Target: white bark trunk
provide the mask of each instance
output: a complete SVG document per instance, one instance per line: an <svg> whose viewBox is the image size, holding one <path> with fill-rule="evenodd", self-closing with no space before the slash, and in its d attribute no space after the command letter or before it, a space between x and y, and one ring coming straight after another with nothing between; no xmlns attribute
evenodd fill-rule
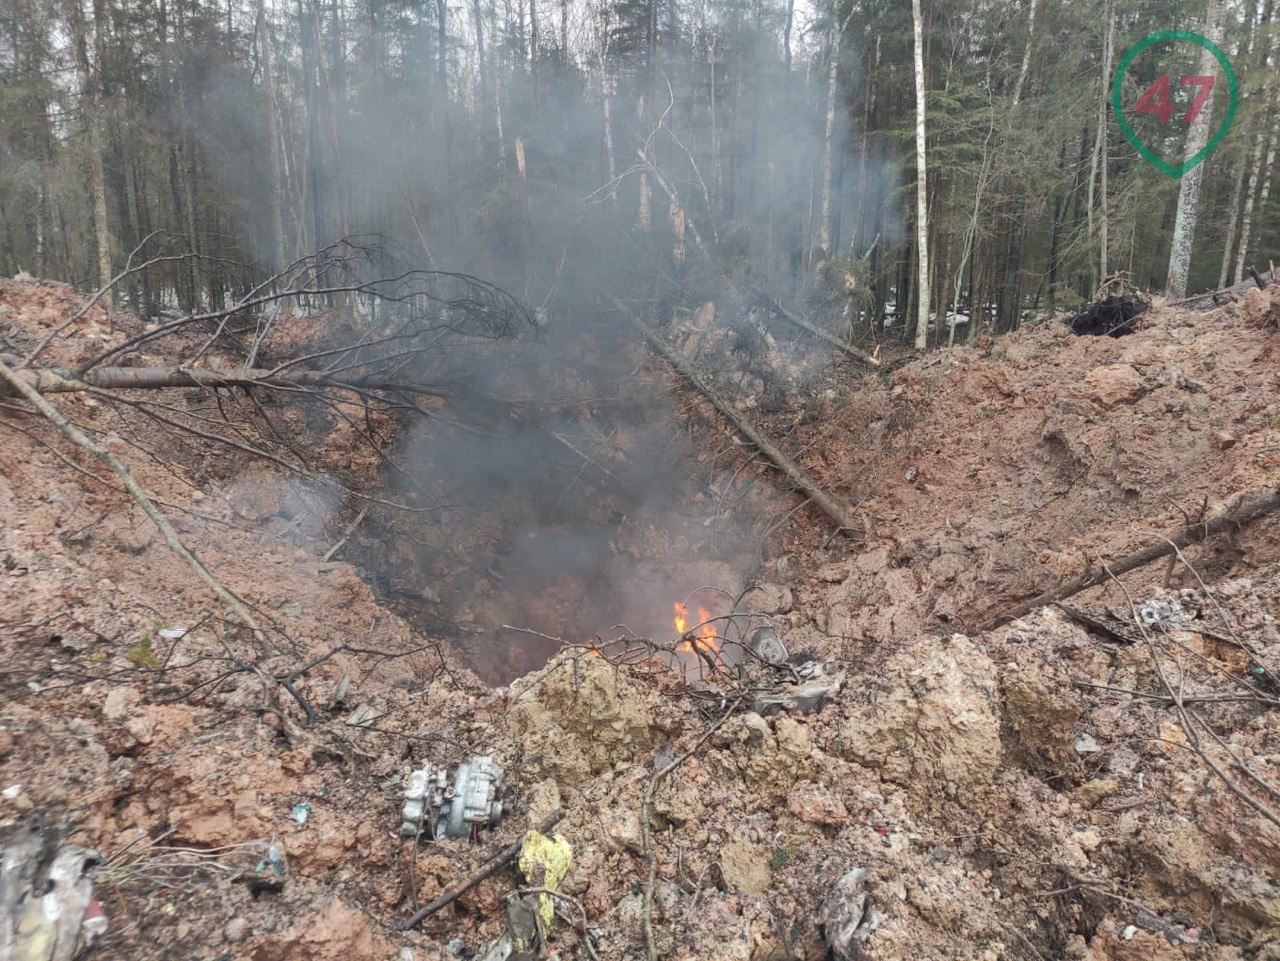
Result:
<svg viewBox="0 0 1280 961"><path fill-rule="evenodd" d="M1018 79L1016 83L1012 99L1014 107L1018 106L1029 70L1033 45L1035 37L1035 28L1038 0L1031 0L1029 11L1028 32L1028 37Z"/></svg>
<svg viewBox="0 0 1280 961"><path fill-rule="evenodd" d="M604 57L601 56L601 78L605 157L606 161L607 177L610 184L609 198L612 203L616 204L618 199L616 180L616 170L611 111L611 80L604 65Z"/></svg>
<svg viewBox="0 0 1280 961"><path fill-rule="evenodd" d="M916 102L916 144L917 188L916 192L917 212L918 280L916 348L923 351L927 346L930 302L930 277L928 255L928 223L926 145L926 92L925 88L923 22L920 0L913 0L914 47Z"/></svg>
<svg viewBox="0 0 1280 961"><path fill-rule="evenodd" d="M823 175L819 226L818 249L819 257L825 259L830 253L832 230L833 146L835 130L838 84L838 64L841 36L841 31L833 15L831 31L829 59L826 122L823 155Z"/></svg>
<svg viewBox="0 0 1280 961"><path fill-rule="evenodd" d="M1198 211L1198 201L1204 168L1204 164L1199 164L1181 178L1168 272L1168 279L1165 292L1168 299L1180 299L1185 297ZM1185 157L1190 158L1200 151L1208 141L1213 118L1213 92L1212 88L1186 138ZM1215 0L1211 0L1206 19L1206 34L1212 39L1218 35L1221 7ZM1213 75L1217 68L1216 57L1206 49L1200 55L1199 68L1201 75Z"/></svg>

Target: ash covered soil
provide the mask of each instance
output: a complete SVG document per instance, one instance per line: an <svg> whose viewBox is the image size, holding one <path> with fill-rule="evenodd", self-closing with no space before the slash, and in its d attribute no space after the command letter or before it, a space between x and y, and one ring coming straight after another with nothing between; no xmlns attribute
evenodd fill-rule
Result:
<svg viewBox="0 0 1280 961"><path fill-rule="evenodd" d="M1063 328L1032 330L929 357L868 381L838 370L798 402L759 416L820 481L855 506L866 530L846 539L803 509L779 530L738 609L771 621L792 653L808 655L844 685L816 711L761 715L750 708L790 679L790 670L753 663L721 678L659 656L613 661L576 646L503 689L481 684L438 638L424 636L381 604L349 563L322 559L343 531L329 506L266 466L202 449L196 439L124 421L90 394L57 399L137 475L216 576L285 630L292 649L257 653L119 487L11 400L0 411L0 826L65 818L75 842L103 853L93 881L110 923L90 953L103 958L385 959L471 957L503 933L514 870L502 870L410 933L396 926L555 809L574 854L547 946L558 958L644 958L647 917L661 957L694 961L823 960L848 872L867 872L845 907L861 915L860 944L836 946L837 959L1280 959L1280 694L1269 671L1280 666L1280 548L1275 521L1264 519L1186 551L1187 564L1143 568L1106 587L983 632L978 624L1099 560L1132 551L1241 495L1274 491L1280 454L1280 338L1266 321L1280 309L1260 295L1208 314L1159 307L1127 338L1076 338ZM478 751L495 753L508 769L510 816L479 840L412 843L399 837L402 778L424 760L452 761ZM3 283L0 316L11 342L38 336L75 310L75 296L60 285ZM71 344L110 341L129 320L92 311ZM318 714L311 725L279 679L332 653L291 682ZM356 448L338 420L327 439L337 460ZM693 751L653 787L656 770ZM649 851L657 865L648 912Z"/></svg>

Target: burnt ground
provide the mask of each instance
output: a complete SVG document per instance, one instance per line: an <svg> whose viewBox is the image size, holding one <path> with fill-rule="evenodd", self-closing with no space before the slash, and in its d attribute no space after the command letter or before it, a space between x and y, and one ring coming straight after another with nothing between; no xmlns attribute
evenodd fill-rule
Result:
<svg viewBox="0 0 1280 961"><path fill-rule="evenodd" d="M1072 600L1086 615L1050 608L983 633L980 622L1097 560L1134 549L1243 493L1274 489L1280 432L1275 305L1258 295L1208 314L1156 306L1133 334L1116 340L1042 328L928 357L883 376L825 367L790 397L743 376L742 404L860 515L865 531L846 539L796 502L754 505L751 520L769 531L738 609L771 620L789 647L847 675L842 690L815 713L761 717L739 703L699 750L658 785L649 819L657 868L652 917L662 957L705 960L822 959L819 917L837 878L860 866L878 923L864 946L866 958L1280 958L1277 713L1269 669L1280 664L1280 551L1275 520L1263 520L1187 552L1188 565L1155 565L1122 578L1144 627L1115 583ZM500 934L514 874L502 871L409 935L394 926L558 805L575 858L562 889L584 908L599 958L642 958L646 850L641 812L656 760L692 748L744 684L772 691L781 679L764 667L696 680L668 659L571 650L501 689L483 684L450 643L391 612L348 561L323 559L350 521L344 509L267 467L216 453L80 395L59 400L130 466L217 575L283 628L294 649L259 655L124 495L34 418L6 401L0 420L1 823L8 829L37 814L71 823L74 841L103 852L94 883L111 922L91 956L110 958L433 958L467 956ZM422 759L456 759L472 750L494 750L511 771L511 816L480 843L409 844L398 837L399 778ZM15 340L58 322L76 302L62 286L4 283L0 319ZM338 653L297 680L320 717L308 728L297 703L272 679L346 643L398 656ZM769 472L710 430L699 453L765 485ZM572 908L553 921L550 946L560 958L588 957ZM128 319L89 314L79 336L109 340ZM338 422L325 435L337 460L357 449ZM284 855L280 870L261 866L272 846ZM229 651L256 669L228 673ZM289 818L298 803L311 805L306 825ZM711 419L687 396L690 423Z"/></svg>

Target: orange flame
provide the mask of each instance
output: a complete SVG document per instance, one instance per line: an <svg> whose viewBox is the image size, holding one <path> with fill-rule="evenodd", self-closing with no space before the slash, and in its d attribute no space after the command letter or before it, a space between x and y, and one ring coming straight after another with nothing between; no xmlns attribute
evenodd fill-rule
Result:
<svg viewBox="0 0 1280 961"><path fill-rule="evenodd" d="M698 625L696 629L696 637L688 625L688 611L684 604L674 603L675 614L674 623L681 641L676 647L676 651L694 653L698 644L707 651L718 652L719 646L716 627L711 621L712 614L704 608L698 608Z"/></svg>

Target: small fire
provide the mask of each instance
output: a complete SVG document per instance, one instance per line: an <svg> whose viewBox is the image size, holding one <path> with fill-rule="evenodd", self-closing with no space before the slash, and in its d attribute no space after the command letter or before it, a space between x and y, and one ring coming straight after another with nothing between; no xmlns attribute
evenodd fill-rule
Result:
<svg viewBox="0 0 1280 961"><path fill-rule="evenodd" d="M688 610L684 604L674 603L674 624L681 641L676 648L677 652L695 653L699 645L705 650L718 653L719 647L716 626L711 622L712 614L701 606L698 610L698 624L691 630L688 624Z"/></svg>

